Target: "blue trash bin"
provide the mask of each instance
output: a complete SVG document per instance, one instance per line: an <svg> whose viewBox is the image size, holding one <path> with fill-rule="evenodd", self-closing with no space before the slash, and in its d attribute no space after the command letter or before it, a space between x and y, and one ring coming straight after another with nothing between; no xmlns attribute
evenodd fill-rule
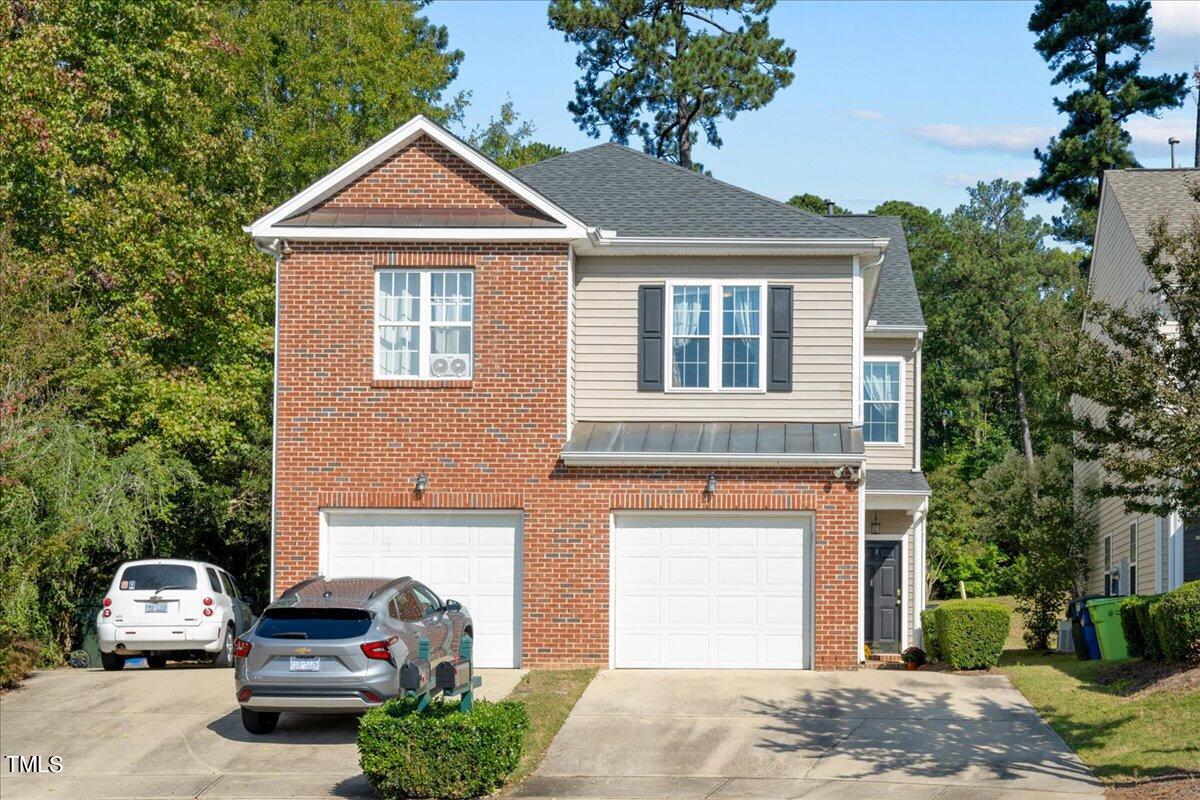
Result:
<svg viewBox="0 0 1200 800"><path fill-rule="evenodd" d="M1084 640L1091 660L1099 660L1101 657L1100 647L1095 626L1092 620L1089 609L1085 605L1082 610L1082 620L1084 636Z"/></svg>

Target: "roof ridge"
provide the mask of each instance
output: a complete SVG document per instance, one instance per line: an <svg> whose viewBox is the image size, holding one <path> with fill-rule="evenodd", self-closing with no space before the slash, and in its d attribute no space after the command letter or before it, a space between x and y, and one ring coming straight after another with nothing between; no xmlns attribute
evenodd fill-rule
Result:
<svg viewBox="0 0 1200 800"><path fill-rule="evenodd" d="M558 154L532 163L513 168L510 172L515 174L521 170L531 167L539 166L560 159L584 153L604 147L610 144L617 144L612 142L602 142L591 146Z"/></svg>
<svg viewBox="0 0 1200 800"><path fill-rule="evenodd" d="M839 225L829 220L825 216L812 213L789 204L761 194L664 160L620 143L611 141L595 147L602 147L608 145L614 146L642 158L647 159L661 166L688 174L729 189L749 197L783 208L795 213L832 225L839 230L852 235L855 238L866 238L861 233Z"/></svg>

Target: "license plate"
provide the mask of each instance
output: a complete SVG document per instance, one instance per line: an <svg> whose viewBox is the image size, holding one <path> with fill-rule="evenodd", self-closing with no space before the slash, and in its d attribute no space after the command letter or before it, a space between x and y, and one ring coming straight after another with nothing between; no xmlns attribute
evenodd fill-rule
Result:
<svg viewBox="0 0 1200 800"><path fill-rule="evenodd" d="M156 602L154 603L147 603L145 609L146 613L156 613L165 614L168 610L168 603L164 602Z"/></svg>
<svg viewBox="0 0 1200 800"><path fill-rule="evenodd" d="M321 659L318 657L310 658L290 657L290 671L301 672L315 672L320 670L320 665Z"/></svg>

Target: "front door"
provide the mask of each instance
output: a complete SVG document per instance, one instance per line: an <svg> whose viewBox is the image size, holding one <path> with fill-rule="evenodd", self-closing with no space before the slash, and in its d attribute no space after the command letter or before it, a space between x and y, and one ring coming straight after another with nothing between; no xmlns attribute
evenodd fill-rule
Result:
<svg viewBox="0 0 1200 800"><path fill-rule="evenodd" d="M898 652L900 637L901 596L900 583L900 541L870 542L866 543L865 598L865 638L873 652Z"/></svg>

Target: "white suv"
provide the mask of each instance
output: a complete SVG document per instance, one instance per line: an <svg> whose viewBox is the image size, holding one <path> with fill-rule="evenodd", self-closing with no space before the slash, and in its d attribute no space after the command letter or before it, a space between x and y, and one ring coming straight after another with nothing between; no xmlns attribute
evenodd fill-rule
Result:
<svg viewBox="0 0 1200 800"><path fill-rule="evenodd" d="M97 618L97 627L102 664L105 670L121 670L127 657L146 656L149 668L156 669L164 667L168 658L180 659L211 658L215 666L232 667L233 640L252 626L253 618L234 580L221 568L202 562L166 559L125 562L117 571Z"/></svg>

